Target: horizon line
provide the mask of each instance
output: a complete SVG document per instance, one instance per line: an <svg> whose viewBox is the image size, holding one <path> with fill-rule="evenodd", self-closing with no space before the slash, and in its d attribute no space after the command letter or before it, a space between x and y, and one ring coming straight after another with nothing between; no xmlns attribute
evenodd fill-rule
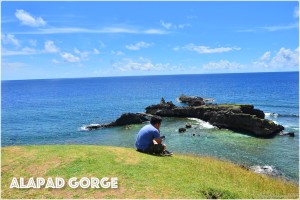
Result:
<svg viewBox="0 0 300 200"><path fill-rule="evenodd" d="M2 79L1 77L1 82L4 81L20 81L33 80L31 81L38 80L51 80L70 79L83 79L102 78L112 78L131 77L142 77L161 76L177 76L196 75L215 75L234 74L250 74L269 73L295 73L295 72L299 73L299 71L274 71L272 72L240 72L222 73L212 73L194 74L171 74L145 75L128 75L110 76L103 76L79 77L74 77L56 78L38 78L20 79Z"/></svg>

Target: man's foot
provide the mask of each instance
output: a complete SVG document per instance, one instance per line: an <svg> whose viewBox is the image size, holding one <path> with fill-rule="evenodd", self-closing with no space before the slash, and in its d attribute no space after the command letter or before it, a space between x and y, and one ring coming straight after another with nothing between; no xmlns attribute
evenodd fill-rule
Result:
<svg viewBox="0 0 300 200"><path fill-rule="evenodd" d="M169 156L173 155L173 153L166 150L164 151L163 151L162 155Z"/></svg>

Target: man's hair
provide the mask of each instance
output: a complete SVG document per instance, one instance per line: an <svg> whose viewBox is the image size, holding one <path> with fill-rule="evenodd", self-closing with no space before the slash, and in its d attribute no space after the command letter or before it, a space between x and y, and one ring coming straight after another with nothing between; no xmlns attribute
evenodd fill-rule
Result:
<svg viewBox="0 0 300 200"><path fill-rule="evenodd" d="M151 124L154 125L158 123L161 124L162 120L162 118L158 116L154 115L154 117L153 115L150 121Z"/></svg>

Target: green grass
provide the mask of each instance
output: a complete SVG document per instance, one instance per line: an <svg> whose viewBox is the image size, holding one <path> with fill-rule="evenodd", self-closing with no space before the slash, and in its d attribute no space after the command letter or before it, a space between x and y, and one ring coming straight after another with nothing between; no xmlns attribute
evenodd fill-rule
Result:
<svg viewBox="0 0 300 200"><path fill-rule="evenodd" d="M2 198L114 198L227 198L298 198L298 185L284 180L271 178L263 175L255 174L234 164L206 157L198 157L186 155L175 155L172 157L165 157L153 156L137 152L133 149L127 148L96 146L66 145L54 145L50 146L40 146L2 147ZM73 189L69 187L65 187L61 189L10 189L9 186L13 177L61 177L66 180L72 177L96 177L100 178L105 177L118 177L119 189Z"/></svg>

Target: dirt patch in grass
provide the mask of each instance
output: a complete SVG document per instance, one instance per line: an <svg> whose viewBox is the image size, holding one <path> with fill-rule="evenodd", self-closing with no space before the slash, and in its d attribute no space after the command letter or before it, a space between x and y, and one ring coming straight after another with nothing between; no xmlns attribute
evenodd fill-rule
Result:
<svg viewBox="0 0 300 200"><path fill-rule="evenodd" d="M2 156L2 160L5 159L5 162L9 164L14 161L20 159L30 159L28 160L35 158L37 150L29 150L24 153L24 148L20 147L3 147L1 152ZM14 155L18 155L17 157Z"/></svg>
<svg viewBox="0 0 300 200"><path fill-rule="evenodd" d="M138 156L137 156L135 151L133 149L128 150L128 153L125 158L124 153L124 149L118 148L112 148L114 147L107 149L112 152L116 155L116 159L115 161L119 163L123 163L129 165L134 165L138 164L140 160Z"/></svg>
<svg viewBox="0 0 300 200"><path fill-rule="evenodd" d="M32 176L36 177L45 175L49 170L54 169L60 166L60 165L68 163L72 161L72 159L66 159L62 160L59 158L50 158L52 159L48 159L40 163L33 163L25 168L25 171Z"/></svg>

